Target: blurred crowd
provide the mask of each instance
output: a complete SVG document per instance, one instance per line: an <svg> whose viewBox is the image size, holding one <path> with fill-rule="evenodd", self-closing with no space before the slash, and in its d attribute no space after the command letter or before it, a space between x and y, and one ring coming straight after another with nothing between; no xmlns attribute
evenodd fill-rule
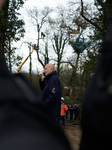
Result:
<svg viewBox="0 0 112 150"><path fill-rule="evenodd" d="M80 109L78 105L77 104L73 105L67 104L68 110L66 113L66 119L75 120L80 120Z"/></svg>

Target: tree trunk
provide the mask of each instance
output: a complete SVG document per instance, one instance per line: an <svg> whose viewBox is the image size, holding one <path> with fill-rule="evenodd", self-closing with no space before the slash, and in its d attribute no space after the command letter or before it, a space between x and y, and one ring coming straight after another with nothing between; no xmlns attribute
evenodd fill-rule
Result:
<svg viewBox="0 0 112 150"><path fill-rule="evenodd" d="M10 73L12 73L12 69L11 60L11 47L10 36L9 38L9 69Z"/></svg>

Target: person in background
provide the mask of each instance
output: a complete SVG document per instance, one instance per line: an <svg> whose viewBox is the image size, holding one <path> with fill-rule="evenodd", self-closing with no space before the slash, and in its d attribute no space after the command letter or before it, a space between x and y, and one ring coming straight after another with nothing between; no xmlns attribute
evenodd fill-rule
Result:
<svg viewBox="0 0 112 150"><path fill-rule="evenodd" d="M45 106L48 107L48 108L56 119L57 118L60 116L61 104L61 86L60 81L55 70L55 68L53 64L46 64L45 66L44 73L42 75L41 79L39 80L41 91L42 89L42 97L41 99Z"/></svg>
<svg viewBox="0 0 112 150"><path fill-rule="evenodd" d="M72 104L70 107L70 120L74 120L73 119L74 108Z"/></svg>
<svg viewBox="0 0 112 150"><path fill-rule="evenodd" d="M68 114L69 108L69 104L67 104L68 110L66 113L66 119L68 119Z"/></svg>
<svg viewBox="0 0 112 150"><path fill-rule="evenodd" d="M75 117L74 115L74 120L76 120L77 119L78 109L77 105L75 103L74 109L74 113Z"/></svg>
<svg viewBox="0 0 112 150"><path fill-rule="evenodd" d="M112 149L112 66L111 68L112 60L112 20L107 19L109 20L108 25L109 29L108 30L106 36L103 38L104 40L101 46L100 45L101 49L96 49L101 52L100 53L95 71L90 84L87 91L82 105L81 118L82 134L82 138L80 146L80 150L105 150ZM111 6L112 8L112 2L111 0L109 4L106 0L106 6L111 4L110 8ZM109 22L111 23L109 27Z"/></svg>
<svg viewBox="0 0 112 150"><path fill-rule="evenodd" d="M59 119L59 121L62 120L62 125L65 126L65 114L68 110L68 108L66 104L64 104L64 99L65 98L61 97L61 111Z"/></svg>
<svg viewBox="0 0 112 150"><path fill-rule="evenodd" d="M80 109L78 105L77 106L77 117L80 121Z"/></svg>

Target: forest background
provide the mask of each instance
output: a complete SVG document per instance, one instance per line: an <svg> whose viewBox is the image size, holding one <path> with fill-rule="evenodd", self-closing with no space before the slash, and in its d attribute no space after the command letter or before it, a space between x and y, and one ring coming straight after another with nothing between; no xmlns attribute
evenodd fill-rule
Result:
<svg viewBox="0 0 112 150"><path fill-rule="evenodd" d="M36 27L37 37L37 42L35 52L37 56L37 60L43 71L45 64L50 63L54 63L56 68L57 73L60 79L62 88L62 95L65 99L65 102L72 104L76 103L81 104L84 96L87 90L89 84L94 74L94 69L97 64L97 60L101 50L102 42L106 32L109 27L112 15L112 5L111 0L95 0L91 3L89 2L87 3L82 0L72 1L68 2L68 6L66 8L59 6L54 10L49 7L45 7L42 11L35 7L33 9L27 10L28 15L31 20L34 27ZM10 72L13 73L13 66L17 67L24 61L23 57L17 51L16 43L21 42L21 45L26 44L30 53L34 44L33 42L28 39L22 40L26 34L25 29L25 22L21 19L19 10L24 6L25 0L7 0L0 14L0 31L2 38L3 55L5 55L6 61ZM32 62L32 55L29 55L29 72L22 71L28 78L37 90L41 97L41 92L39 87L39 83L38 81L41 76L41 72L38 70L35 72L32 71L32 66L34 65Z"/></svg>

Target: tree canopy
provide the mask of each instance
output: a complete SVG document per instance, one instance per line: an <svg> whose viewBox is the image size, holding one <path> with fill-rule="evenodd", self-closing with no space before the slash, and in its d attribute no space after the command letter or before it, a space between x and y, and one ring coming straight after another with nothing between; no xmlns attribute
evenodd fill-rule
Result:
<svg viewBox="0 0 112 150"><path fill-rule="evenodd" d="M14 52L15 54L16 47L13 47L12 44L15 40L15 42L19 41L23 36L24 38L25 29L24 31L24 26L25 24L23 20L19 19L20 13L18 12L21 7L23 6L24 2L23 0L6 0L6 2L4 6L3 7L2 11L0 13L0 32L2 35L2 40L3 54L6 55L7 62L9 67L10 72L11 71L12 61L14 64L16 58L17 59L21 60L21 58L19 56L15 57Z"/></svg>

